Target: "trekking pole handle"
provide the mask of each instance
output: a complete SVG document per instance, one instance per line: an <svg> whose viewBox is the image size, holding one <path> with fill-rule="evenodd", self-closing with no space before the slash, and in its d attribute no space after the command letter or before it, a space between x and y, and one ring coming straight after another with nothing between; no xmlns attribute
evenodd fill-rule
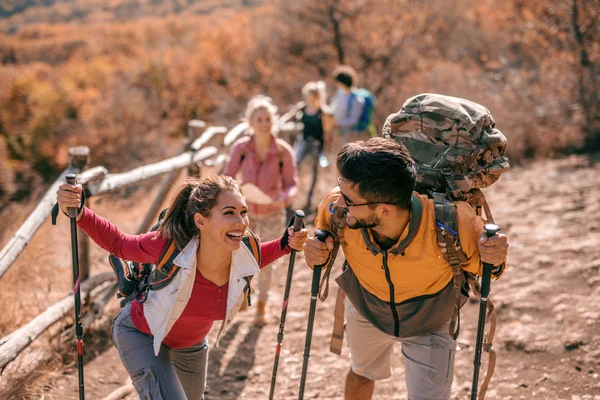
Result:
<svg viewBox="0 0 600 400"><path fill-rule="evenodd" d="M327 231L320 229L316 229L315 231L315 235L321 242L325 242L326 238L330 235Z"/></svg>
<svg viewBox="0 0 600 400"><path fill-rule="evenodd" d="M484 230L485 230L488 237L489 238L495 236L497 232L501 230L501 229L498 225L494 224L485 224L484 226Z"/></svg>
<svg viewBox="0 0 600 400"><path fill-rule="evenodd" d="M315 232L315 237L322 242L325 242L326 238L331 235L330 233L324 230L320 229L316 229ZM324 267L328 264L329 261L330 255L326 262L320 265L315 265L314 268L318 268L320 269Z"/></svg>
<svg viewBox="0 0 600 400"><path fill-rule="evenodd" d="M490 291L491 274L494 266L491 264L483 262L483 271L481 283L481 294L482 300L485 299L486 301ZM501 229L498 225L494 224L485 224L484 229L489 239L490 238L496 235Z"/></svg>
<svg viewBox="0 0 600 400"><path fill-rule="evenodd" d="M301 230L303 222L304 217L305 219L305 214L303 210L299 209L295 211L293 227L293 231L296 232Z"/></svg>
<svg viewBox="0 0 600 400"><path fill-rule="evenodd" d="M73 185L77 185L76 174L72 173L70 173L66 175L66 183ZM69 218L77 218L77 208L75 207L69 207L68 210L68 214Z"/></svg>

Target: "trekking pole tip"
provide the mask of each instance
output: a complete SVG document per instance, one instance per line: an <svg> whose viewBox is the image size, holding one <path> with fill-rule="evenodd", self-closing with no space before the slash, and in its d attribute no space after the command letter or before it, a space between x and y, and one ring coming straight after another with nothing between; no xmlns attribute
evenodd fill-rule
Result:
<svg viewBox="0 0 600 400"><path fill-rule="evenodd" d="M485 224L484 226L484 230L485 230L488 237L492 237L496 235L497 232L501 230L501 229L498 225L494 224Z"/></svg>

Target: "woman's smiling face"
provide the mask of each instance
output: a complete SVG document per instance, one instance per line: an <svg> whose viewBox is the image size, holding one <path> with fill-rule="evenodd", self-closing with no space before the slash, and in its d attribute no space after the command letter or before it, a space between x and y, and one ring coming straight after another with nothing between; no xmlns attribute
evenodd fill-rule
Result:
<svg viewBox="0 0 600 400"><path fill-rule="evenodd" d="M208 240L217 245L231 251L237 251L240 247L242 238L249 224L248 217L248 210L246 202L241 193L237 191L233 192L225 191L219 194L215 206L211 209L208 218L196 213L195 220L199 229L202 241Z"/></svg>
<svg viewBox="0 0 600 400"><path fill-rule="evenodd" d="M252 115L249 121L250 126L253 130L255 135L270 135L272 127L273 120L273 116L271 115L270 111L264 108L258 108Z"/></svg>

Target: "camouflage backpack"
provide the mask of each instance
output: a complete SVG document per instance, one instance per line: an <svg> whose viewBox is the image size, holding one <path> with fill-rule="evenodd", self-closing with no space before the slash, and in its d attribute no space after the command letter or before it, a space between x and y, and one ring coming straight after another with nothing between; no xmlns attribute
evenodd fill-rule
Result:
<svg viewBox="0 0 600 400"><path fill-rule="evenodd" d="M495 122L488 109L478 104L464 99L434 94L421 94L406 100L399 112L388 116L382 131L383 137L393 138L406 146L415 162L417 169L417 191L423 194L441 193L455 200L465 200L475 207L483 206L485 201L478 199L480 193L477 189L487 187L497 181L500 175L509 169L508 161L504 154L507 142L505 137L495 126ZM490 219L492 215L487 215L488 209L485 216Z"/></svg>

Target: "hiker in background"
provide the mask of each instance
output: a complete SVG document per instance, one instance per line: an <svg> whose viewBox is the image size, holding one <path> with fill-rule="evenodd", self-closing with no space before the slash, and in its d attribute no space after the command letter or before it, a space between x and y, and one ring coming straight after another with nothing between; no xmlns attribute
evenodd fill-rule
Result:
<svg viewBox="0 0 600 400"><path fill-rule="evenodd" d="M275 121L277 117L277 110L268 97L264 96L257 96L249 101L245 114L246 122L248 123L250 135L242 138L232 145L229 162L224 169L223 174L235 177L240 174L237 180L241 185L252 184L273 200L270 204L261 204L253 203L251 198L247 199L251 222L250 229L265 240L276 238L286 222L286 207L290 206L293 198L298 191L298 181L295 157L291 146L283 140L276 137L272 130ZM256 324L267 324L267 303L272 276L272 266L262 270L258 278L258 298L256 316Z"/></svg>
<svg viewBox="0 0 600 400"><path fill-rule="evenodd" d="M327 124L326 120L328 112L328 108L325 103L326 97L326 87L323 81L316 82L312 81L304 85L302 89L302 93L304 97L304 105L300 110L297 117L303 124L303 130L301 135L297 140L295 144L296 158L299 170L307 155L311 162L312 174L312 178L307 197L307 202L304 208L307 212L311 206L311 202L317 179L319 166L324 168L328 166L329 162L324 152L325 145L331 145L331 129L327 129Z"/></svg>
<svg viewBox="0 0 600 400"><path fill-rule="evenodd" d="M179 267L177 274L163 289L149 290L147 299L136 298L126 305L115 319L113 326L113 339L122 361L141 399L202 399L206 386L208 358L208 344L207 335L214 321L223 321L217 340L234 318L243 301L247 286L246 279L230 279L230 277L249 277L293 249L300 251L307 237L307 230L296 232L290 229L274 241L261 243L254 237L260 256L248 257L242 242L248 234L248 207L238 184L230 177L212 175L201 179L190 179L178 190L158 230L139 235L125 235L117 227L88 208L81 207L76 224L101 247L120 258L138 262L164 265L163 253L177 246L181 251L172 262ZM62 184L57 193L58 204L65 213L69 207L80 207L82 186Z"/></svg>
<svg viewBox="0 0 600 400"><path fill-rule="evenodd" d="M394 344L400 341L404 360L406 385L409 399L450 399L457 341L449 333L456 303L453 281L453 270L443 256L437 240L436 219L433 200L414 192L417 177L415 165L405 146L392 139L373 138L365 142L361 141L344 145L337 154L338 184L320 204L314 227L331 232L330 219L335 207L346 209L345 227L337 232L346 260L344 273L336 280L344 294L347 341L350 350L351 366L345 385L345 399L371 399L376 381L391 377L391 360ZM495 280L503 273L508 246L506 236L501 234L488 238L483 229L484 222L467 203L457 201L458 233L466 261L462 269L481 275L483 261L499 267L492 272ZM315 238L309 238L305 246L306 261L311 266L324 264L335 244L331 235L324 243Z"/></svg>
<svg viewBox="0 0 600 400"><path fill-rule="evenodd" d="M371 120L375 101L375 97L367 89L359 89L355 87L357 80L357 73L351 66L343 65L336 68L332 74L337 90L333 105L334 109L337 130L342 144L348 143L352 141L368 139L369 135L376 136L376 130Z"/></svg>

